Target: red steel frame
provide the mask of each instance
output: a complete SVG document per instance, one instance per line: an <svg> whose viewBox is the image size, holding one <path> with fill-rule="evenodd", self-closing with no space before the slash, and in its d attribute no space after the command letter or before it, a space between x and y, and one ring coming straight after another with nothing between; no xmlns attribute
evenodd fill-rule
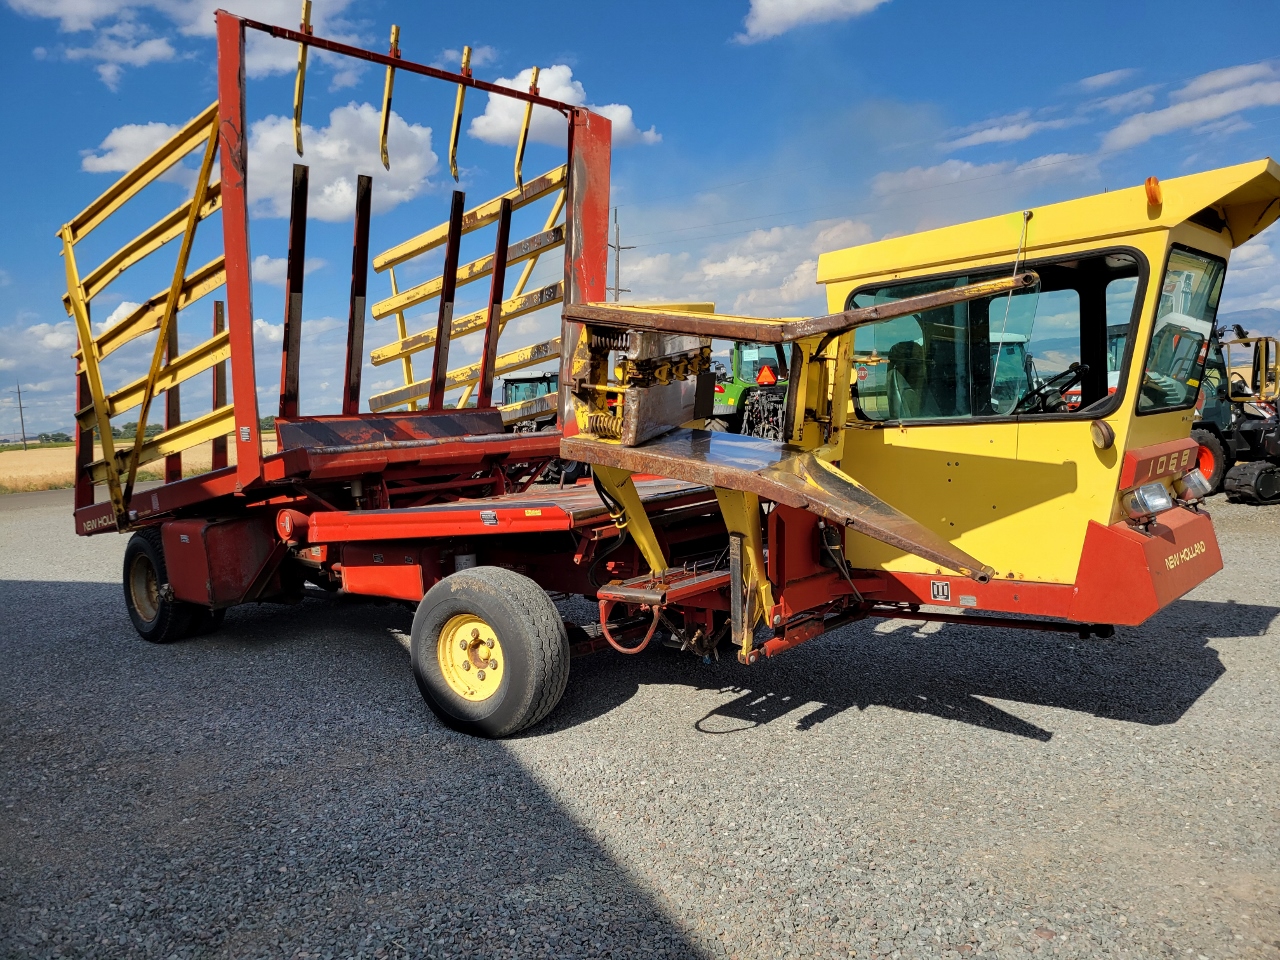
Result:
<svg viewBox="0 0 1280 960"><path fill-rule="evenodd" d="M236 462L195 477L165 483L133 498L130 520L137 525L160 521L180 511L211 516L238 515L253 504L319 500L315 488L397 470L399 482L445 498L507 492L500 465L547 461L558 455L559 433L501 434L434 440L419 437L407 443L346 443L334 449L286 449L263 457L254 355L247 193L248 175L245 96L245 30L257 29L271 36L554 109L567 117L569 170L565 255L566 301L579 302L604 299L611 132L610 120L580 107L399 58L390 57L296 31L243 18L220 10L216 15L223 238L226 268L226 321L231 347L230 371L234 409ZM75 491L75 531L84 536L115 529L110 503L94 503L94 488L83 469L78 470ZM370 414L298 418L309 423L324 423L359 435ZM92 432L82 431L77 436L77 466L83 468L92 457ZM377 414L378 423L408 424L430 414L422 412ZM449 479L467 474L468 468L493 471L490 485ZM77 401L83 407L87 390L83 375L78 378Z"/></svg>

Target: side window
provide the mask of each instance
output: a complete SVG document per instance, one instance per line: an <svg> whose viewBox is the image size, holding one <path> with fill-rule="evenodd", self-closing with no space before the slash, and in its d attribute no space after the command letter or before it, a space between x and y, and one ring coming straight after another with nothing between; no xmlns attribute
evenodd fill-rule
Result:
<svg viewBox="0 0 1280 960"><path fill-rule="evenodd" d="M1138 413L1152 413L1188 408L1196 402L1225 271L1222 261L1176 247L1171 253L1163 281L1137 405Z"/></svg>
<svg viewBox="0 0 1280 960"><path fill-rule="evenodd" d="M1095 411L1118 386L1140 272L1137 258L1122 252L1032 265L1042 279L1039 287L871 324L855 330L853 396L860 419L877 421L941 420L1071 413L1086 405ZM855 291L848 306L871 306L991 278L989 274L916 281Z"/></svg>

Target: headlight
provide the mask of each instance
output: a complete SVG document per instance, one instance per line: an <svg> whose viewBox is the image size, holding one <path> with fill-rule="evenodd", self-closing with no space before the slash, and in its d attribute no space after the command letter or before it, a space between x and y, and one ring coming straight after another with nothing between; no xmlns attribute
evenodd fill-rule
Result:
<svg viewBox="0 0 1280 960"><path fill-rule="evenodd" d="M1197 502L1209 496L1212 492L1209 483L1199 469L1193 469L1176 481L1176 485L1180 499L1186 502Z"/></svg>
<svg viewBox="0 0 1280 960"><path fill-rule="evenodd" d="M1154 482L1139 487L1130 494L1126 508L1131 517L1138 520L1146 519L1173 508L1174 502L1164 485L1158 482Z"/></svg>

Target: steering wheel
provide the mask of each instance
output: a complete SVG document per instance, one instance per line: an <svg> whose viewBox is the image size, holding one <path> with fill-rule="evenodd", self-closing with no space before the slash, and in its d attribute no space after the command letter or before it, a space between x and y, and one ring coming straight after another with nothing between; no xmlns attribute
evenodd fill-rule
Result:
<svg viewBox="0 0 1280 960"><path fill-rule="evenodd" d="M1071 364L1067 369L1049 379L1026 395L1015 406L1011 413L1048 412L1055 412L1066 405L1063 394L1082 379L1089 369L1088 365L1076 362ZM1057 394L1056 398L1050 399L1053 393Z"/></svg>

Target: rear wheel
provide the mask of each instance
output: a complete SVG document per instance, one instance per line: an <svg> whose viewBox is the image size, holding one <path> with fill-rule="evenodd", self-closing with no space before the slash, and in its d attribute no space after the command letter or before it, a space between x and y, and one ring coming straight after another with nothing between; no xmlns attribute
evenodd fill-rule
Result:
<svg viewBox="0 0 1280 960"><path fill-rule="evenodd" d="M1241 503L1267 504L1280 503L1280 467L1268 461L1255 461L1234 466L1227 474L1224 485L1229 501Z"/></svg>
<svg viewBox="0 0 1280 960"><path fill-rule="evenodd" d="M1197 429L1191 432L1191 438L1198 444L1197 467L1208 482L1212 493L1217 493L1221 489L1224 477L1231 464L1221 439L1209 430Z"/></svg>
<svg viewBox="0 0 1280 960"><path fill-rule="evenodd" d="M450 727L470 734L493 738L509 736L544 719L558 703L568 682L569 646L564 622L546 593L530 579L500 567L477 567L456 572L435 585L420 602L412 627L411 652L415 678L423 698L439 718Z"/></svg>
<svg viewBox="0 0 1280 960"><path fill-rule="evenodd" d="M160 528L147 528L134 533L126 548L123 569L124 593L127 608L135 629L143 639L155 643L170 643L189 634L200 608L174 599L169 585L163 552Z"/></svg>

